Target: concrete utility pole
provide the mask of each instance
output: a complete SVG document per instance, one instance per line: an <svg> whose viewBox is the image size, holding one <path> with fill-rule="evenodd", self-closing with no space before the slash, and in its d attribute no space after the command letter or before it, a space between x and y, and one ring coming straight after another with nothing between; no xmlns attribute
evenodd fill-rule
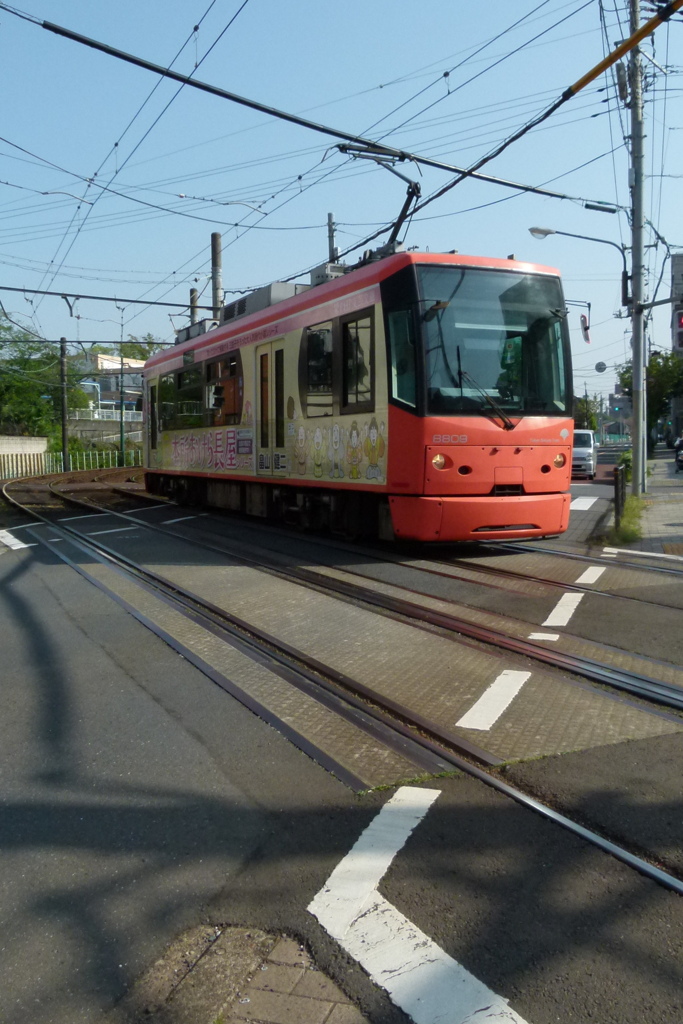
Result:
<svg viewBox="0 0 683 1024"><path fill-rule="evenodd" d="M334 217L333 213L328 212L327 218L328 232L328 246L329 262L333 263L337 261L339 251L335 244L335 230Z"/></svg>
<svg viewBox="0 0 683 1024"><path fill-rule="evenodd" d="M213 315L214 319L220 321L223 304L222 263L221 234L214 231L211 235L212 288L212 295Z"/></svg>
<svg viewBox="0 0 683 1024"><path fill-rule="evenodd" d="M70 469L70 463L68 445L68 415L67 392L67 340L63 336L60 340L60 368L61 412L62 440L63 466L63 472L68 472Z"/></svg>
<svg viewBox="0 0 683 1024"><path fill-rule="evenodd" d="M644 226L643 198L644 194L644 136L642 78L642 66L639 47L631 49L629 64L631 147L630 179L632 230L632 397L633 401L632 476L632 493L640 496L646 489L646 408L644 330L644 311L642 307L644 292L643 236ZM630 0L630 30L633 35L640 28L640 0Z"/></svg>

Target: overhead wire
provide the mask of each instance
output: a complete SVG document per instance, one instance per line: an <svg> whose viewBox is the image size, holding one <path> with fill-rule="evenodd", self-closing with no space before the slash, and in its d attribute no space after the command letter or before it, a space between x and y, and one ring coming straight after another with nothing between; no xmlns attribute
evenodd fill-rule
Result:
<svg viewBox="0 0 683 1024"><path fill-rule="evenodd" d="M113 181L142 143L149 135L152 130L177 97L184 86L183 82L151 125L136 145L123 163L120 168L117 168L109 180L108 185ZM208 56L236 19L249 2L249 0L243 0L241 5L214 42L195 66L188 79L189 80L198 68ZM129 123L121 137L122 138L139 115L161 82L159 81L150 92L147 98ZM79 235L83 225L82 223L80 227L76 232L66 252L62 258L62 264L67 257ZM186 41L177 53L169 67L169 70L186 47L189 41L194 36L195 28ZM216 0L211 0L209 6L198 23L200 26L216 2ZM61 264L54 272L51 279L53 282L59 271ZM90 210L83 220L87 220ZM69 228L63 237L66 238Z"/></svg>

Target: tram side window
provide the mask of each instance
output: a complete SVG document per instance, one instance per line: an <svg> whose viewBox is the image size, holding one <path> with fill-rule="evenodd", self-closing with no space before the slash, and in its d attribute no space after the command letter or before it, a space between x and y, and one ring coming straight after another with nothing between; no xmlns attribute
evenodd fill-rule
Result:
<svg viewBox="0 0 683 1024"><path fill-rule="evenodd" d="M203 415L203 392L201 367L197 366L178 373L177 378L177 395L175 425L179 429L202 425Z"/></svg>
<svg viewBox="0 0 683 1024"><path fill-rule="evenodd" d="M413 407L416 407L416 379L415 346L412 325L412 317L409 311L405 310L394 311L387 315L391 358L391 381L392 397Z"/></svg>
<svg viewBox="0 0 683 1024"><path fill-rule="evenodd" d="M158 398L159 420L159 427L162 431L172 429L175 424L175 380L173 373L160 376Z"/></svg>
<svg viewBox="0 0 683 1024"><path fill-rule="evenodd" d="M325 322L306 329L306 356L307 372L306 395L306 416L311 417L330 416L333 412L333 345L332 322Z"/></svg>
<svg viewBox="0 0 683 1024"><path fill-rule="evenodd" d="M235 353L222 360L207 364L206 373L207 382L206 391L207 424L216 426L237 424L241 421L243 392L243 379L240 353Z"/></svg>
<svg viewBox="0 0 683 1024"><path fill-rule="evenodd" d="M374 364L372 318L370 314L345 320L341 323L342 339L342 410L347 412L360 411L371 411L374 407L374 383L373 376Z"/></svg>

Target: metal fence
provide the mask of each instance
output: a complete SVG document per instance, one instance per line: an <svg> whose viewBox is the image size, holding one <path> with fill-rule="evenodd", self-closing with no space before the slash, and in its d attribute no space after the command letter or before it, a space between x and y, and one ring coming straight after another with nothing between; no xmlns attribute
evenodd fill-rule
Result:
<svg viewBox="0 0 683 1024"><path fill-rule="evenodd" d="M615 520L615 528L618 529L620 525L626 498L626 468L623 464L615 467L613 471L614 477L614 498Z"/></svg>
<svg viewBox="0 0 683 1024"><path fill-rule="evenodd" d="M46 474L55 474L64 472L63 453L42 453L38 454L16 453L0 454L0 479L13 479ZM143 452L138 449L125 450L122 464L119 450L96 451L92 450L69 452L70 471L114 468L119 466L134 467L143 466Z"/></svg>
<svg viewBox="0 0 683 1024"><path fill-rule="evenodd" d="M69 419L73 419L95 421L120 421L121 417L120 410L99 408L101 409L80 409L70 410L68 414ZM143 411L125 410L123 418L125 422L142 422L143 418Z"/></svg>

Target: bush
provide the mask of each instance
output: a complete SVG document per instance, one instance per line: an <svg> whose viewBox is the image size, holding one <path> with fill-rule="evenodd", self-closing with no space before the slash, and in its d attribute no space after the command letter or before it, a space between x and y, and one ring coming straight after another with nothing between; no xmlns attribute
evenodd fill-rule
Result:
<svg viewBox="0 0 683 1024"><path fill-rule="evenodd" d="M624 466L626 471L626 481L629 482L632 478L632 450L629 450L622 453L617 464L620 466Z"/></svg>

